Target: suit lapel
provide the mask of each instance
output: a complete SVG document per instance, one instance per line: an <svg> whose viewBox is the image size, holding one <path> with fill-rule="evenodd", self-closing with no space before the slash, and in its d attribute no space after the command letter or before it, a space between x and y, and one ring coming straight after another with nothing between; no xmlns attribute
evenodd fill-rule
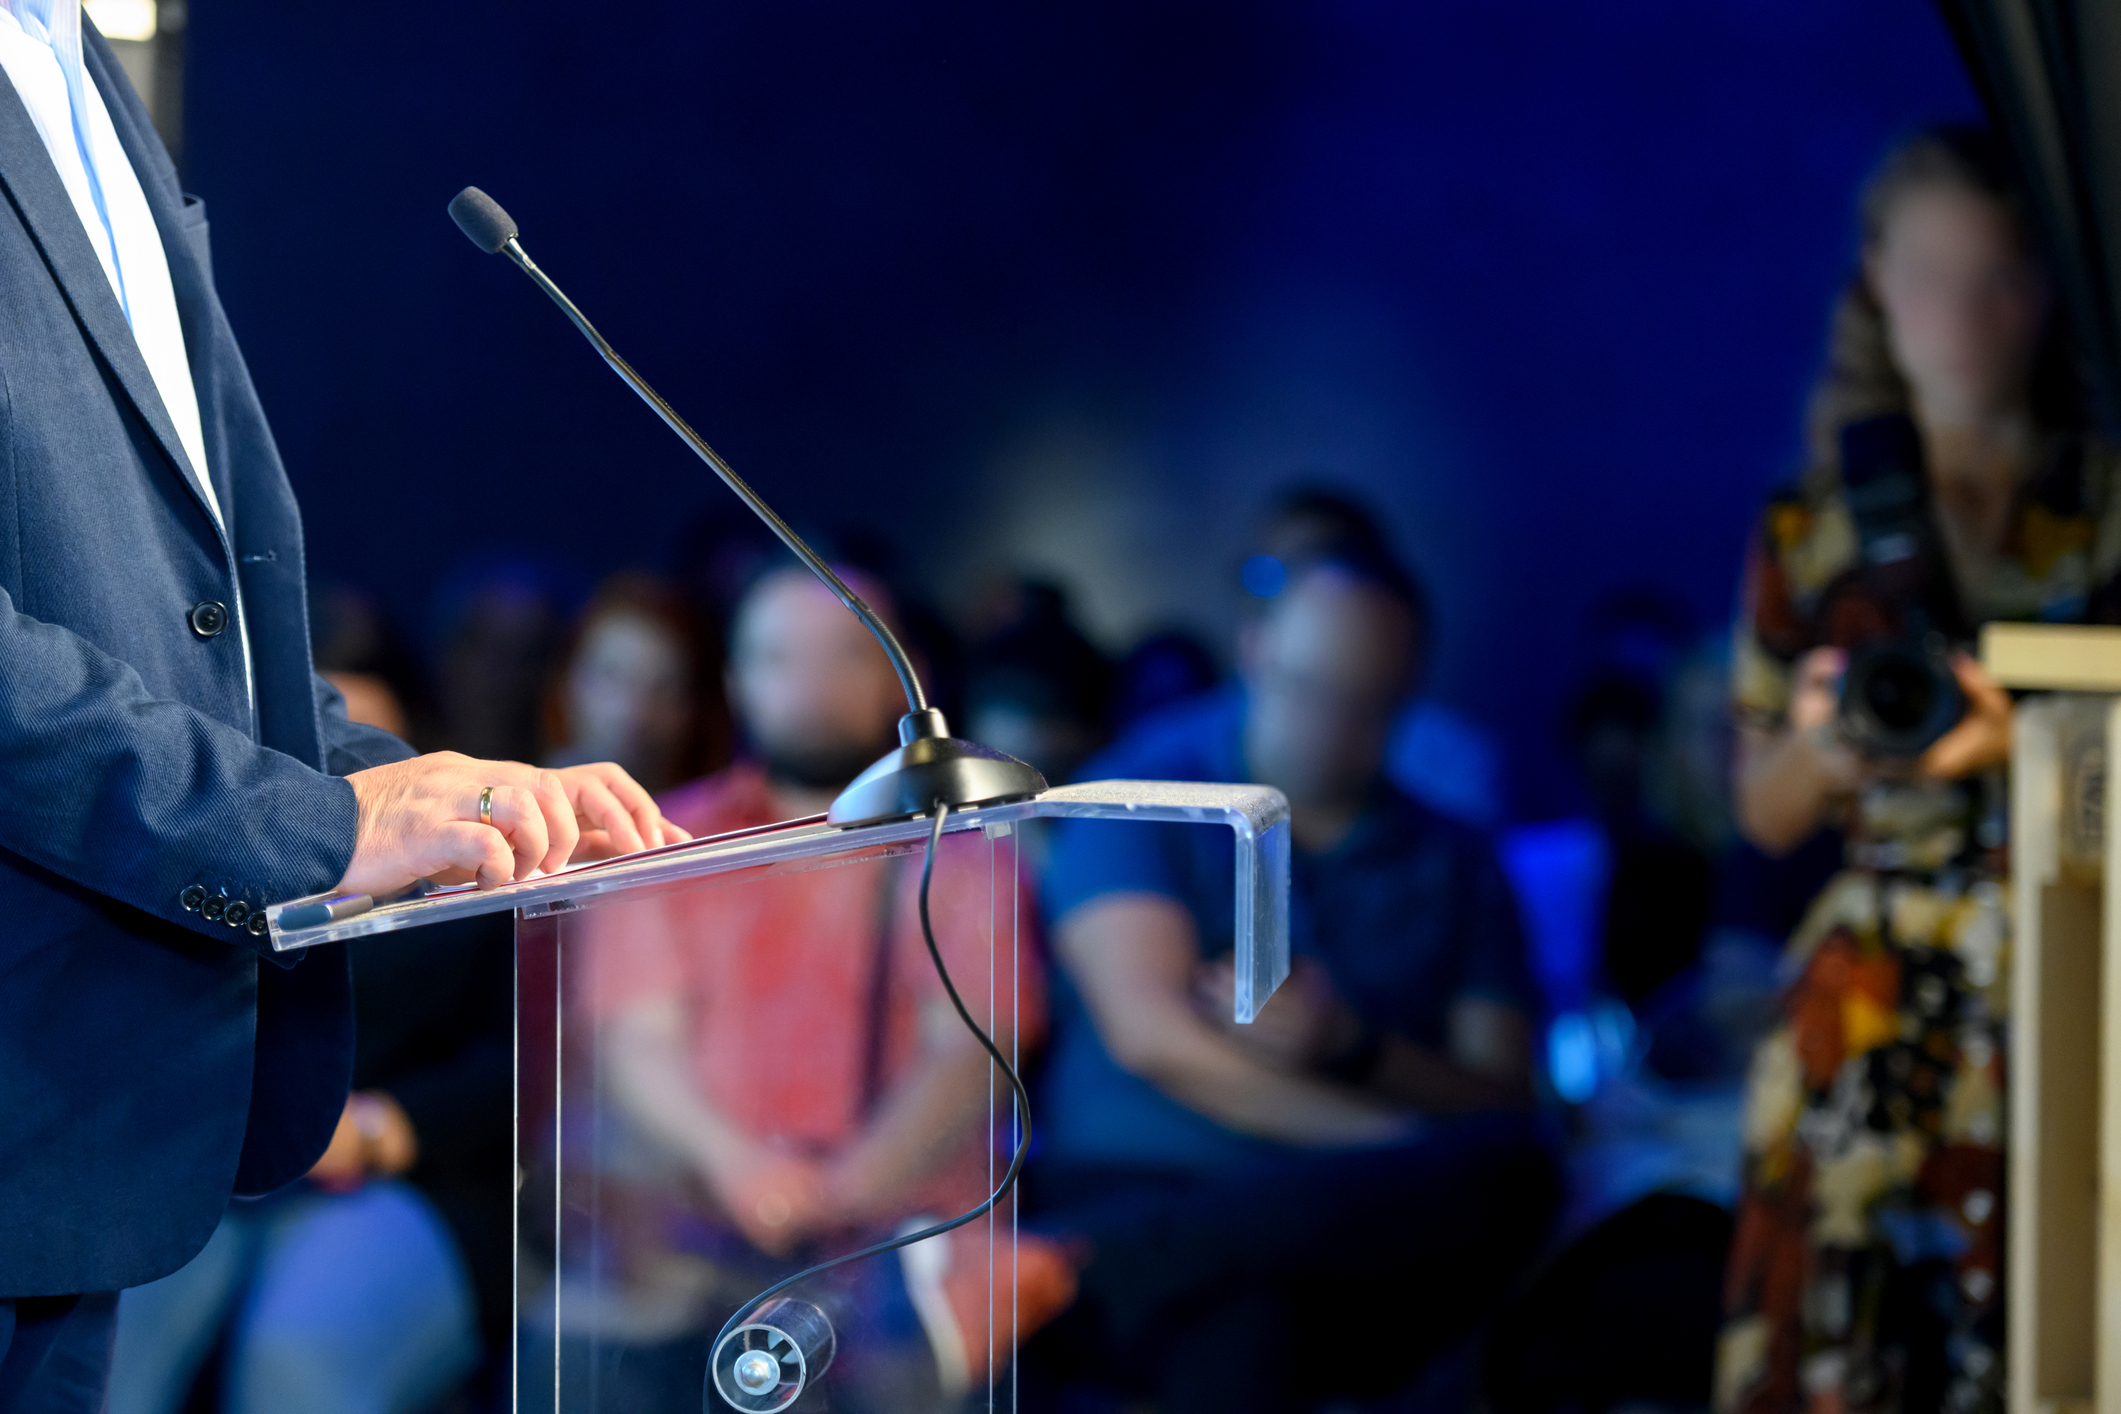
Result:
<svg viewBox="0 0 2121 1414"><path fill-rule="evenodd" d="M209 375L216 314L210 274L183 228L184 195L164 147L101 35L84 14L82 35L84 67L103 98L115 132L139 182L160 236L183 334L201 421L202 442L224 518L234 514L233 472L223 449L213 403L214 381Z"/></svg>
<svg viewBox="0 0 2121 1414"><path fill-rule="evenodd" d="M114 292L40 136L4 72L0 72L0 187L6 190L81 326L168 457L168 470L180 480L212 530L214 522L201 490L187 470L189 463ZM164 229L164 245L174 268L178 260ZM154 187L143 180L150 202L154 206ZM115 110L119 106L106 96L106 107Z"/></svg>

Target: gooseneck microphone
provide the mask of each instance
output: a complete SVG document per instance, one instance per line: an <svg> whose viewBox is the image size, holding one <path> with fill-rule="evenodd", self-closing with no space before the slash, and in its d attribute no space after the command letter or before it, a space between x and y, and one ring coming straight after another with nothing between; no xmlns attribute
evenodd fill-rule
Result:
<svg viewBox="0 0 2121 1414"><path fill-rule="evenodd" d="M516 223L492 198L476 187L467 187L451 201L447 210L467 237L489 254L505 254L553 300L612 368L776 535L859 618L887 653L908 701L910 713L928 709L924 690L904 649L877 613L858 595L743 481L721 456L672 409L611 347L578 308L521 249Z"/></svg>
<svg viewBox="0 0 2121 1414"><path fill-rule="evenodd" d="M449 202L448 211L462 232L484 252L507 255L565 314L611 368L722 480L871 633L889 658L910 708L900 723L901 746L863 772L834 803L827 817L837 825L924 814L940 804L954 810L1029 797L1046 789L1044 777L1025 762L950 736L942 713L930 705L909 656L883 619L814 552L692 427L687 424L610 345L559 287L532 261L519 243L517 224L496 201L476 187L467 187Z"/></svg>
<svg viewBox="0 0 2121 1414"><path fill-rule="evenodd" d="M840 825L922 814L931 816L916 900L929 959L955 1011L1010 1086L1018 1125L1012 1158L987 1199L957 1216L816 1263L775 1282L732 1313L712 1344L702 1403L711 1408L715 1397L746 1414L776 1414L790 1407L831 1362L837 1343L830 1321L820 1307L780 1293L834 1268L940 1236L990 1213L1016 1183L1028 1151L1032 1129L1027 1091L1015 1068L969 1011L950 975L935 936L930 903L936 859L948 819L958 809L1034 796L1047 787L1040 773L1022 761L949 735L941 712L928 705L912 664L887 625L609 345L564 293L531 261L518 242L516 224L499 205L477 188L465 188L448 207L465 235L486 252L505 254L556 303L617 374L684 440L866 627L888 654L910 705L900 724L901 747L867 769L835 800L827 818Z"/></svg>

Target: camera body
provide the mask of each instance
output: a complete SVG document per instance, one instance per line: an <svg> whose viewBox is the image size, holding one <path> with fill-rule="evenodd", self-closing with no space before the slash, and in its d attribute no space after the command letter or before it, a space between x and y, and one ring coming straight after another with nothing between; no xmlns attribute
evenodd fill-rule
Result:
<svg viewBox="0 0 2121 1414"><path fill-rule="evenodd" d="M1962 719L1966 705L1943 643L1934 637L1930 641L1882 640L1852 650L1841 692L1837 723L1843 738L1867 755L1909 758L1919 756Z"/></svg>
<svg viewBox="0 0 2121 1414"><path fill-rule="evenodd" d="M1962 719L1966 704L1948 655L1951 635L1965 636L1964 616L1932 519L1919 431L1904 413L1851 422L1841 433L1843 486L1856 531L1861 561L1846 590L1860 603L1860 612L1846 615L1869 629L1849 645L1850 659L1840 695L1837 725L1844 739L1868 756L1916 758Z"/></svg>

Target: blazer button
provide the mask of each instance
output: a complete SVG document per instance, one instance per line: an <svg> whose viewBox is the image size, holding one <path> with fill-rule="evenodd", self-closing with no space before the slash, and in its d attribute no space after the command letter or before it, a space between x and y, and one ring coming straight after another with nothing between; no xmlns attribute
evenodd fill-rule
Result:
<svg viewBox="0 0 2121 1414"><path fill-rule="evenodd" d="M185 888L180 894L180 903L185 910L196 912L200 910L207 897L206 890L202 885L195 883Z"/></svg>
<svg viewBox="0 0 2121 1414"><path fill-rule="evenodd" d="M189 612L189 623L195 634L202 638L211 638L220 634L228 626L229 614L225 606L217 601L204 601L194 606Z"/></svg>
<svg viewBox="0 0 2121 1414"><path fill-rule="evenodd" d="M237 929L242 928L252 911L249 905L241 899L235 899L228 904L224 912L222 921L229 927Z"/></svg>
<svg viewBox="0 0 2121 1414"><path fill-rule="evenodd" d="M210 921L219 921L231 901L225 893L216 893L204 901L200 910L202 917Z"/></svg>
<svg viewBox="0 0 2121 1414"><path fill-rule="evenodd" d="M246 929L253 937L263 937L267 935L269 928L269 922L266 913L262 910L251 912Z"/></svg>

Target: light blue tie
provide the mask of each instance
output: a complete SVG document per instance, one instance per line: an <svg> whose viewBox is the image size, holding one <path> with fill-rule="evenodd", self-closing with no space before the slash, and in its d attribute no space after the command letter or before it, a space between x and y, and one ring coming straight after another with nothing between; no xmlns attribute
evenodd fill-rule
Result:
<svg viewBox="0 0 2121 1414"><path fill-rule="evenodd" d="M132 317L126 292L124 274L89 133L86 79L82 55L80 0L0 0L13 14L27 35L49 46L56 56L67 88L74 138L112 257L112 265L117 274L117 297L130 325Z"/></svg>

